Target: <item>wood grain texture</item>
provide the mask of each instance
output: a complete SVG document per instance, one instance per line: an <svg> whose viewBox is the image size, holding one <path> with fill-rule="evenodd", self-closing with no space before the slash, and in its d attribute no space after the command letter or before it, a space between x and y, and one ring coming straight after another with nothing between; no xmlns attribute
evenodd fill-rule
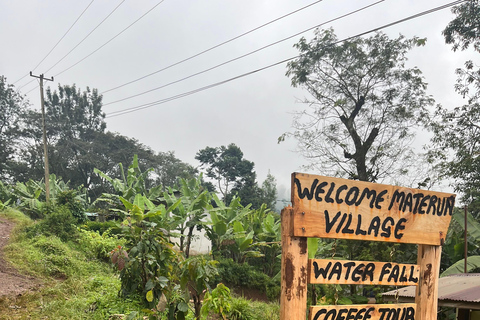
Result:
<svg viewBox="0 0 480 320"><path fill-rule="evenodd" d="M391 285L403 286L412 285L417 285L419 280L419 274L420 266L412 264L401 264L385 262L360 261L342 260L313 259L309 259L308 278L310 284L336 284Z"/></svg>
<svg viewBox="0 0 480 320"><path fill-rule="evenodd" d="M440 245L444 243L455 201L455 194L408 188L343 179L296 173L292 176L292 202L294 210L293 232L295 236L395 242L402 243Z"/></svg>

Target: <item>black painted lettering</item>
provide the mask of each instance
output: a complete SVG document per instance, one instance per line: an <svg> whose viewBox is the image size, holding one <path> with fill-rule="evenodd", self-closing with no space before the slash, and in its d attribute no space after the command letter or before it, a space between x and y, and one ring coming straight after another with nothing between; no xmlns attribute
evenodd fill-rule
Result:
<svg viewBox="0 0 480 320"><path fill-rule="evenodd" d="M359 320L363 319L363 313L367 312L366 311L366 308L363 308L359 310L355 317L355 320Z"/></svg>
<svg viewBox="0 0 480 320"><path fill-rule="evenodd" d="M382 224L382 228L383 232L381 234L382 238L383 237L389 238L391 235L391 228L395 223L394 219L391 217L386 217ZM390 223L391 225L392 226L387 226L387 223Z"/></svg>
<svg viewBox="0 0 480 320"><path fill-rule="evenodd" d="M399 279L400 282L405 282L407 281L406 272L407 267L406 266L402 266L401 273Z"/></svg>
<svg viewBox="0 0 480 320"><path fill-rule="evenodd" d="M350 214L352 213L348 214L348 218L347 222L345 226L342 230L342 233L345 234L354 234L354 230L353 229L349 229L350 226L352 221L352 214Z"/></svg>
<svg viewBox="0 0 480 320"><path fill-rule="evenodd" d="M321 315L326 313L326 309L321 309L317 311L313 319L314 320L318 320Z"/></svg>
<svg viewBox="0 0 480 320"><path fill-rule="evenodd" d="M437 213L436 211L437 216L441 216L445 213L444 212L446 200L446 198L442 198L441 205L440 207L440 200L437 207Z"/></svg>
<svg viewBox="0 0 480 320"><path fill-rule="evenodd" d="M303 192L302 189L301 184L298 178L295 178L294 181L296 185L299 198L303 200L306 196L308 200L312 200L314 191L316 186L318 183L319 182L318 179L315 179L312 183L310 190L308 188L304 188Z"/></svg>
<svg viewBox="0 0 480 320"><path fill-rule="evenodd" d="M400 230L404 230L405 228L404 224L408 221L407 220L406 218L400 218L395 227L394 236L396 239L400 239L403 237L403 233L399 233Z"/></svg>
<svg viewBox="0 0 480 320"><path fill-rule="evenodd" d="M375 264L373 263L368 263L365 268L364 271L362 278L362 281L366 281L368 276L370 277L370 280L368 281L373 281L374 276Z"/></svg>
<svg viewBox="0 0 480 320"><path fill-rule="evenodd" d="M405 199L405 201L403 207L401 211L404 212L407 210L407 206L408 208L408 212L412 212L413 210L413 197L412 193L407 193Z"/></svg>
<svg viewBox="0 0 480 320"><path fill-rule="evenodd" d="M326 279L327 277L328 272L332 264L332 262L329 262L325 268L319 268L318 264L315 260L313 263L315 279L318 279L320 275L321 277L322 275L323 279Z"/></svg>
<svg viewBox="0 0 480 320"><path fill-rule="evenodd" d="M419 204L421 199L424 196L423 193L418 193L413 195L414 203L413 214L416 214L418 209Z"/></svg>
<svg viewBox="0 0 480 320"><path fill-rule="evenodd" d="M455 201L455 197L453 196L451 196L446 199L446 203L445 210L443 215L447 215L447 212L451 217L453 213L453 211Z"/></svg>
<svg viewBox="0 0 480 320"><path fill-rule="evenodd" d="M412 307L407 307L405 320L414 320L415 318L415 309Z"/></svg>
<svg viewBox="0 0 480 320"><path fill-rule="evenodd" d="M373 218L370 224L368 231L368 235L371 235L373 230L374 233L374 236L377 237L379 232L380 226L380 218L377 216Z"/></svg>
<svg viewBox="0 0 480 320"><path fill-rule="evenodd" d="M392 280L393 278L394 282L398 282L399 274L399 267L398 265L394 265L390 274L387 280L389 282L393 281Z"/></svg>
<svg viewBox="0 0 480 320"><path fill-rule="evenodd" d="M340 198L340 193L343 191L348 189L347 185L341 185L337 190L335 199L337 204L339 204L343 203L343 199Z"/></svg>
<svg viewBox="0 0 480 320"><path fill-rule="evenodd" d="M335 320L337 316L337 311L336 309L332 309L328 311L324 319L326 320L331 319L331 320Z"/></svg>
<svg viewBox="0 0 480 320"><path fill-rule="evenodd" d="M423 197L421 201L420 202L419 208L418 209L418 213L420 214L424 214L426 213L424 209L423 208L427 206L427 202L430 198L430 196L428 195L424 197Z"/></svg>
<svg viewBox="0 0 480 320"><path fill-rule="evenodd" d="M384 190L378 194L376 198L375 205L376 208L378 209L382 209L381 205L380 204L385 201L384 196L389 191L385 190Z"/></svg>
<svg viewBox="0 0 480 320"><path fill-rule="evenodd" d="M392 264L390 263L385 263L382 268L379 279L380 283L382 281L384 276L390 273L390 269L392 266Z"/></svg>
<svg viewBox="0 0 480 320"><path fill-rule="evenodd" d="M347 268L345 274L345 280L348 280L351 268L354 266L355 266L355 262L351 261L353 262L348 262L343 264L344 267Z"/></svg>
<svg viewBox="0 0 480 320"><path fill-rule="evenodd" d="M345 213L344 213L341 220L336 229L336 233L339 233L348 215Z"/></svg>
<svg viewBox="0 0 480 320"><path fill-rule="evenodd" d="M346 320L354 320L355 318L355 316L351 313L357 313L358 309L354 308L350 308L352 309L349 309L348 313L345 319Z"/></svg>
<svg viewBox="0 0 480 320"><path fill-rule="evenodd" d="M369 188L366 188L362 191L361 195L354 205L359 206L365 197L368 199L372 198L370 202L370 208L373 208L374 206L375 201L376 197L376 190L370 190Z"/></svg>
<svg viewBox="0 0 480 320"><path fill-rule="evenodd" d="M385 318L386 313L391 309L387 308L379 308L379 312L381 313L380 318L379 320L388 320L386 319Z"/></svg>
<svg viewBox="0 0 480 320"><path fill-rule="evenodd" d="M336 262L333 266L332 270L328 278L328 280L331 280L334 274L338 275L337 276L337 280L340 280L341 275L342 271L342 264L340 262Z"/></svg>
<svg viewBox="0 0 480 320"><path fill-rule="evenodd" d="M362 217L359 213L357 221L357 225L355 233L355 235L366 235L367 232L366 231L361 229L362 219Z"/></svg>
<svg viewBox="0 0 480 320"><path fill-rule="evenodd" d="M331 230L334 226L341 214L341 212L340 211L336 213L335 217L334 217L331 222L330 219L329 213L326 209L324 212L325 216L325 221L326 233L330 233Z"/></svg>
<svg viewBox="0 0 480 320"><path fill-rule="evenodd" d="M345 200L345 203L350 206L351 205L355 204L359 195L359 191L358 187L352 187L347 193Z"/></svg>
<svg viewBox="0 0 480 320"><path fill-rule="evenodd" d="M408 281L416 283L418 283L418 277L414 277L415 267L416 266L411 266L410 269L410 273Z"/></svg>
<svg viewBox="0 0 480 320"><path fill-rule="evenodd" d="M332 198L331 197L333 191L335 187L335 183L333 182L331 182L330 187L325 197L325 201L328 203L334 203L334 199Z"/></svg>
<svg viewBox="0 0 480 320"><path fill-rule="evenodd" d="M398 207L401 209L405 200L405 194L404 192L400 192L397 190L395 190L395 191L392 196L392 197L388 210L391 210L395 202L399 203Z"/></svg>
<svg viewBox="0 0 480 320"><path fill-rule="evenodd" d="M386 319L391 320L399 320L398 317L399 312L400 314L400 309L390 308L389 312L388 313L388 318Z"/></svg>
<svg viewBox="0 0 480 320"><path fill-rule="evenodd" d="M346 309L341 308L343 309L339 309L338 314L336 320L345 320L345 316L343 316L343 314L348 313L348 309L344 308Z"/></svg>
<svg viewBox="0 0 480 320"><path fill-rule="evenodd" d="M320 196L320 194L326 193L324 192L326 191L322 188L329 184L326 182L322 182L316 187L315 196L315 200L319 202L321 202L323 200Z"/></svg>
<svg viewBox="0 0 480 320"><path fill-rule="evenodd" d="M432 215L435 215L436 211L436 204L438 200L438 197L434 195L432 195L430 199L426 213L429 214L430 214L430 211L432 211ZM433 211L432 209L433 207Z"/></svg>
<svg viewBox="0 0 480 320"><path fill-rule="evenodd" d="M371 313L374 312L375 308L373 307L369 307L371 308L368 308L365 314L364 320L370 319L372 317Z"/></svg>
<svg viewBox="0 0 480 320"><path fill-rule="evenodd" d="M365 266L365 264L361 263L354 269L351 279L356 282L361 280L361 275L363 274Z"/></svg>

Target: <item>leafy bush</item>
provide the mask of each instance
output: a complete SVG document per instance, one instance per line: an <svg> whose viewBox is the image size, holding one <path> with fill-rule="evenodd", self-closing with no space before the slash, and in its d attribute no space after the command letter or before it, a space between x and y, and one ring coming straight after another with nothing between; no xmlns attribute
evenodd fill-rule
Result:
<svg viewBox="0 0 480 320"><path fill-rule="evenodd" d="M258 271L247 263L239 264L235 262L231 259L223 259L219 261L218 267L219 277L220 278L216 279L219 282L223 282L227 284L232 287L253 288L265 290L266 286L270 278L262 272Z"/></svg>
<svg viewBox="0 0 480 320"><path fill-rule="evenodd" d="M79 196L78 196L76 191L71 189L67 190L59 191L56 195L56 204L62 206L62 205L69 209L74 218L79 222L83 222L86 220L85 211L85 201Z"/></svg>
<svg viewBox="0 0 480 320"><path fill-rule="evenodd" d="M115 236L111 236L108 231L101 234L95 231L86 230L79 228L79 232L78 243L87 254L93 258L106 262L110 261L110 252L114 250L118 246L124 246L125 241Z"/></svg>
<svg viewBox="0 0 480 320"><path fill-rule="evenodd" d="M118 226L118 223L114 221L107 221L103 222L97 221L87 221L83 224L87 230L98 232L102 236L107 230L110 235L117 235L121 234L122 231L120 226Z"/></svg>
<svg viewBox="0 0 480 320"><path fill-rule="evenodd" d="M253 307L252 308L251 302L250 300L243 298L233 298L231 304L231 308L230 310L228 319L233 320L251 320L256 319Z"/></svg>
<svg viewBox="0 0 480 320"><path fill-rule="evenodd" d="M50 206L51 213L47 214L43 220L32 226L27 228L27 234L31 239L38 235L45 235L56 236L65 242L76 238L78 234L76 226L75 227L76 219L72 215L67 207L63 206L58 207L54 206Z"/></svg>

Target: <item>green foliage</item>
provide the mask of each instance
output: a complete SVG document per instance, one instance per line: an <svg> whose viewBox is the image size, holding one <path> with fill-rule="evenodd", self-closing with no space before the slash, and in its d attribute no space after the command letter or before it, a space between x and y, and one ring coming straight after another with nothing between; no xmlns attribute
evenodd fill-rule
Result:
<svg viewBox="0 0 480 320"><path fill-rule="evenodd" d="M193 301L195 318L200 320L200 315L202 304L202 298L205 292L210 291L209 281L218 273L216 267L217 261L213 260L209 260L209 261L202 256L195 256L197 257L190 258L181 263L180 267L181 269L180 281L182 288L186 289L190 294L190 296Z"/></svg>
<svg viewBox="0 0 480 320"><path fill-rule="evenodd" d="M383 33L379 32L368 38L360 37L340 42L332 29L324 30L316 29L314 38L308 43L304 37L295 46L301 54L298 58L288 63L286 75L291 77L292 87L300 86L308 90L314 100L305 100L308 109L297 112L293 122L294 132L287 134L297 139L300 151L312 166L325 173L334 176L341 176L364 181L375 181L387 177L395 177L405 171L407 157L411 155L409 145L413 134L411 128L429 115L426 107L433 104L433 99L426 94L426 84L419 69L405 67L407 51L425 42L417 38L407 39L403 36L391 40Z"/></svg>
<svg viewBox="0 0 480 320"><path fill-rule="evenodd" d="M119 239L117 236L111 236L109 232L107 231L101 234L95 231L90 231L79 228L79 235L77 241L78 243L85 251L88 254L93 258L101 261L108 262L110 259L112 251L119 246L123 246L126 241L122 238Z"/></svg>
<svg viewBox="0 0 480 320"><path fill-rule="evenodd" d="M133 203L128 202L127 200L121 197L120 198L127 210L124 214L127 217L122 224L122 236L126 240L125 249L118 253L126 256L125 264L116 264L120 271L120 276L122 285L121 290L121 295L125 297L136 294L143 297L145 304L152 303L158 300L174 275L173 271L178 259L178 257L167 237L167 231L161 227L166 224L166 218L168 213L175 208L179 201L167 210L163 205L156 206L143 195L137 194ZM153 294L152 302L147 301L147 294Z"/></svg>
<svg viewBox="0 0 480 320"><path fill-rule="evenodd" d="M221 283L219 283L216 288L211 291L213 292L206 292L201 310L201 316L204 320L208 315L211 312L218 315L222 317L223 320L227 320L227 316L231 309L231 305L232 299L230 295L230 291L228 287Z"/></svg>
<svg viewBox="0 0 480 320"><path fill-rule="evenodd" d="M77 224L83 222L86 220L85 211L85 200L77 194L76 190L64 190L57 193L55 198L57 205L63 205L69 209L73 216L77 220Z"/></svg>
<svg viewBox="0 0 480 320"><path fill-rule="evenodd" d="M193 236L193 232L195 228L199 229L203 228L203 220L206 216L206 210L209 204L211 197L209 192L202 187L202 174L199 177L188 180L180 179L180 195L171 188L169 188L168 192L164 192L164 197L162 198L166 201L167 206L171 206L180 201L174 210L172 210L170 224L170 229L180 232L180 240L179 247L180 251L185 252L185 257L188 258L190 254L190 248Z"/></svg>
<svg viewBox="0 0 480 320"><path fill-rule="evenodd" d="M97 221L91 221L87 220L83 225L83 229L84 228L91 231L97 232L101 235L102 235L106 232L107 232L112 235L116 235L120 233L121 233L121 227L120 227L118 222L114 221L107 221L103 222Z"/></svg>
<svg viewBox="0 0 480 320"><path fill-rule="evenodd" d="M67 241L76 239L78 235L76 225L76 219L72 215L69 210L66 206L51 206L51 213L46 214L45 218L34 225L28 228L26 232L31 239L39 235L55 236L65 242Z"/></svg>
<svg viewBox="0 0 480 320"><path fill-rule="evenodd" d="M256 319L256 315L250 301L246 299L242 298L233 298L231 304L231 308L228 317L229 320L251 320Z"/></svg>

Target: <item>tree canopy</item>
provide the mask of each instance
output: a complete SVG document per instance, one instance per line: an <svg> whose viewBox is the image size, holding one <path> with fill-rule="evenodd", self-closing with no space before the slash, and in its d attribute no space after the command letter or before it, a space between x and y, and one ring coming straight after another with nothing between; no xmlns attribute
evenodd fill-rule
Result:
<svg viewBox="0 0 480 320"><path fill-rule="evenodd" d="M294 131L288 134L298 139L299 152L310 162L311 166L326 174L374 182L389 176L394 176L405 172L405 163L401 161L411 155L410 144L412 137L412 127L428 116L427 107L433 105L433 99L426 94L426 85L419 68L406 68L407 52L414 47L423 45L426 40L417 38L407 39L403 36L393 39L380 32L369 38L357 38L347 41L340 42L331 28L327 30L316 30L314 38L309 42L303 37L295 46L300 52L300 56L288 64L286 75L291 77L292 86L305 88L313 97L303 100L307 105L306 109L296 113L293 123Z"/></svg>

